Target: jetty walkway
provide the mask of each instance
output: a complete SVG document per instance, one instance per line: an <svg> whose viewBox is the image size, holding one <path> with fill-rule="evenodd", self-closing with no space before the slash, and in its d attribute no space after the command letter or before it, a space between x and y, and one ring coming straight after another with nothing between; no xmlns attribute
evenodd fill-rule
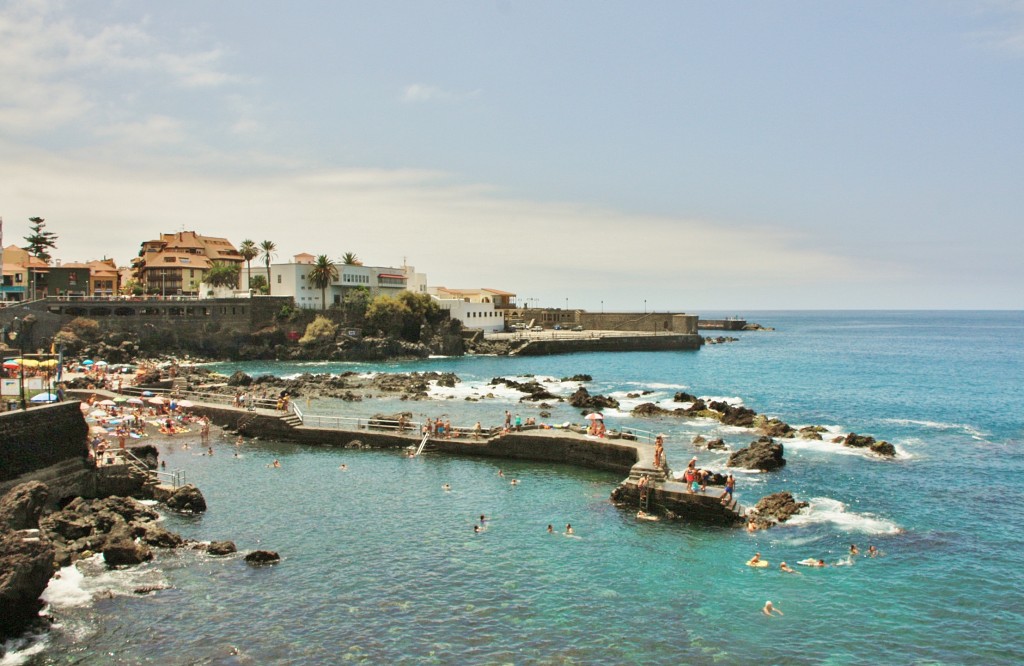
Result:
<svg viewBox="0 0 1024 666"><path fill-rule="evenodd" d="M422 424L373 418L360 418L307 414L293 402L286 411L276 410L276 401L258 401L252 408L234 407L232 395L178 391L175 398L192 414L207 417L218 426L249 436L344 448L390 448L458 455L559 463L620 473L627 476L611 495L617 503L642 509L651 514L668 514L703 523L732 526L745 522L746 510L734 500L724 505L719 500L720 490L714 488L706 492L689 492L684 484L674 480L668 467L655 467L653 433L626 430L601 438L587 435L578 427L523 426L519 429L487 428L476 434L472 428L454 427L454 438L423 435ZM87 398L114 399L118 394L102 390L71 390L68 394ZM637 482L646 475L649 481L648 489L643 493ZM124 388L124 394L141 395L143 388ZM168 394L169 390L145 389L151 393Z"/></svg>

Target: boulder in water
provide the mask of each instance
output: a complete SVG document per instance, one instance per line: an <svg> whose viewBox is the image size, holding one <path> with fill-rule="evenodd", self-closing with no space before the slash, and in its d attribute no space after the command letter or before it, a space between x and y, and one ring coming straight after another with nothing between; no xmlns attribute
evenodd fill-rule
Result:
<svg viewBox="0 0 1024 666"><path fill-rule="evenodd" d="M176 489L167 499L165 503L167 507L175 511L183 513L201 513L206 511L207 505L203 496L197 487L192 484L187 484Z"/></svg>
<svg viewBox="0 0 1024 666"><path fill-rule="evenodd" d="M730 455L727 465L731 467L737 467L767 471L778 469L786 464L783 454L784 450L783 446L769 437L763 436L746 447L737 451Z"/></svg>
<svg viewBox="0 0 1024 666"><path fill-rule="evenodd" d="M264 565L277 563L280 559L278 552L263 550L256 550L244 556L245 561L251 565Z"/></svg>

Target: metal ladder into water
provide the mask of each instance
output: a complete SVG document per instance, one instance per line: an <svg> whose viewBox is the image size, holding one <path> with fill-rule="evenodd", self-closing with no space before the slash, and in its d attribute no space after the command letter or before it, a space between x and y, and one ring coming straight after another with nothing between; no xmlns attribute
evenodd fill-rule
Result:
<svg viewBox="0 0 1024 666"><path fill-rule="evenodd" d="M423 451L429 439L429 433L425 433L417 449L414 454L414 457L420 455Z"/></svg>

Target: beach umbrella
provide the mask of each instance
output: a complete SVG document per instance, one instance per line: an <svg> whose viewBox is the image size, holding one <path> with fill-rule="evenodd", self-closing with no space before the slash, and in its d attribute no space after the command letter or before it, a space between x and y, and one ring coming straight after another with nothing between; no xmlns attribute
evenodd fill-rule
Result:
<svg viewBox="0 0 1024 666"><path fill-rule="evenodd" d="M20 367L19 359L8 359L3 362L3 367L9 369L16 369Z"/></svg>
<svg viewBox="0 0 1024 666"><path fill-rule="evenodd" d="M108 362L102 360L95 362L95 365L102 366L107 366L108 364Z"/></svg>
<svg viewBox="0 0 1024 666"><path fill-rule="evenodd" d="M153 397L149 399L149 403L155 405L160 405L165 403L164 399L158 396L157 397Z"/></svg>
<svg viewBox="0 0 1024 666"><path fill-rule="evenodd" d="M107 399L101 401L97 404L104 406L115 406L116 404L113 400Z"/></svg>
<svg viewBox="0 0 1024 666"><path fill-rule="evenodd" d="M95 418L100 418L110 416L105 410L100 409L96 409L89 413L89 416Z"/></svg>
<svg viewBox="0 0 1024 666"><path fill-rule="evenodd" d="M112 400L116 403L123 403L128 401L128 398L127 398L123 396L118 396Z"/></svg>
<svg viewBox="0 0 1024 666"><path fill-rule="evenodd" d="M52 402L56 402L58 398L55 394L50 393L41 393L36 395L31 398L31 402L37 403Z"/></svg>
<svg viewBox="0 0 1024 666"><path fill-rule="evenodd" d="M194 403L188 400L181 400L177 403L179 407L184 408L189 408L194 407Z"/></svg>
<svg viewBox="0 0 1024 666"><path fill-rule="evenodd" d="M21 363L25 367L39 367L40 363L38 360L32 359L22 359Z"/></svg>
<svg viewBox="0 0 1024 666"><path fill-rule="evenodd" d="M142 396L145 397L151 397L155 394L151 391L146 390L142 392Z"/></svg>
<svg viewBox="0 0 1024 666"><path fill-rule="evenodd" d="M593 412L586 415L584 419L591 420L603 420L603 414L595 412Z"/></svg>
<svg viewBox="0 0 1024 666"><path fill-rule="evenodd" d="M144 404L144 402L141 398L135 397L133 397L126 400L128 404L136 405L140 405Z"/></svg>
<svg viewBox="0 0 1024 666"><path fill-rule="evenodd" d="M39 362L39 366L45 368L55 368L58 364L57 359L47 359Z"/></svg>
<svg viewBox="0 0 1024 666"><path fill-rule="evenodd" d="M87 366L95 364L93 363L95 362L90 359L85 359L87 360L82 361L81 365L85 365Z"/></svg>

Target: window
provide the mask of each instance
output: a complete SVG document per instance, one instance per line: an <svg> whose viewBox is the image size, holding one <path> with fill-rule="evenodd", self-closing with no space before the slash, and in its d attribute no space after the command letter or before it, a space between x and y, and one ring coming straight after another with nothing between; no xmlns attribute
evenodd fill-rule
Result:
<svg viewBox="0 0 1024 666"><path fill-rule="evenodd" d="M280 284L282 283L282 276L279 274L277 277L277 283Z"/></svg>

